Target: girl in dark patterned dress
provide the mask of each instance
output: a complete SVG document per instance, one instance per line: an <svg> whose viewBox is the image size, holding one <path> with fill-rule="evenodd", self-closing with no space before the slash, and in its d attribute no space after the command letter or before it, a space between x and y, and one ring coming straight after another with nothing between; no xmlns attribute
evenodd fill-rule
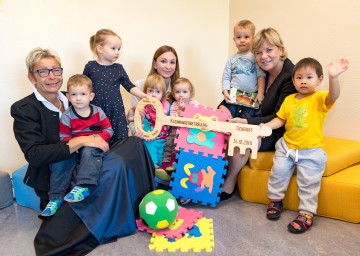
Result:
<svg viewBox="0 0 360 256"><path fill-rule="evenodd" d="M95 60L89 61L84 68L83 74L89 77L92 81L95 94L92 104L101 107L110 120L114 133L112 139L108 142L111 144L118 140L123 139L128 137L128 130L124 106L120 91L120 84L130 93L140 98L146 97L146 94L133 85L128 76L125 70L121 64L114 62L119 58L122 41L120 37L114 32L108 29L101 29L94 35L90 37L90 47L95 56Z"/></svg>

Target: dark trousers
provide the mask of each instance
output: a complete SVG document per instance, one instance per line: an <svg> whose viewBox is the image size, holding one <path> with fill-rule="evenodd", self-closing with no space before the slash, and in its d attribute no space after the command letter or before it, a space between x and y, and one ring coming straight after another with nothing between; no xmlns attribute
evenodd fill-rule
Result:
<svg viewBox="0 0 360 256"><path fill-rule="evenodd" d="M255 113L256 109L250 107L242 106L244 105L232 104L228 103L224 100L221 104L228 108L228 109L230 112L232 117L235 118L237 117L242 118L247 118L255 116Z"/></svg>
<svg viewBox="0 0 360 256"><path fill-rule="evenodd" d="M74 170L77 165L79 165L75 172L75 180L74 184L76 185L97 186L101 165L102 165L103 151L97 148L89 147L84 147L79 150L79 153L73 153L70 158L66 159L62 161L50 164L51 175L50 177L50 181L49 200L62 200L66 194L67 190L70 186L73 175Z"/></svg>

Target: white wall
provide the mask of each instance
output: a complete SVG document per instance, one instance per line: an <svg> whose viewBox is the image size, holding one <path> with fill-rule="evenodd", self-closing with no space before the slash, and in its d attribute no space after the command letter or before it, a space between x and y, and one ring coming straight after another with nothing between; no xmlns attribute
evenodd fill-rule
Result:
<svg viewBox="0 0 360 256"><path fill-rule="evenodd" d="M317 0L319 1L305 0L301 1L287 0L268 1L262 0L247 1L233 0L106 0L102 1L86 0L66 0L57 2L42 0L3 0L0 9L0 84L2 92L0 96L0 124L2 122L0 152L0 169L10 172L24 164L25 161L12 132L12 120L9 110L12 103L31 93L31 85L26 77L25 57L30 50L36 46L49 47L57 51L62 59L65 80L74 73L81 73L86 62L92 58L88 43L89 37L101 28L111 28L123 38L123 50L119 62L123 64L130 77L134 81L145 77L150 69L152 54L160 45L167 44L174 46L179 54L181 75L189 78L196 86L196 99L206 106L215 107L221 98L220 89L221 76L227 57L235 52L232 40L232 28L234 23L241 19L251 19L259 29L270 26L277 29L281 34L288 50L290 59L296 62L304 57L310 56L316 58L326 67L330 61L344 56L349 58L351 66L349 71L341 76L342 89L340 98L330 113L325 125L325 134L330 136L360 140L358 129L360 125L359 104L360 100L360 52L359 48L360 36L359 1ZM127 107L130 99L128 94L122 90L122 94ZM326 78L320 89L326 89L328 80Z"/></svg>
<svg viewBox="0 0 360 256"><path fill-rule="evenodd" d="M350 69L339 77L341 85L341 93L340 97L329 114L324 129L325 135L356 140L360 140L359 128L360 124L360 30L360 20L359 16L360 6L360 1L317 0L319 1L307 0L298 1L290 0L282 0L270 1L264 0L246 1L230 0L230 6L229 33L232 33L232 26L241 19L249 19L255 23L257 30L267 27L272 27L278 30L281 35L289 54L289 58L295 63L305 57L312 57L317 59L322 65L324 69L325 79L319 89L328 89L327 65L332 61L346 56L350 62ZM231 40L229 46L229 55L237 50Z"/></svg>
<svg viewBox="0 0 360 256"><path fill-rule="evenodd" d="M89 37L101 28L111 28L121 36L123 41L123 49L119 62L123 64L132 81L146 77L151 65L151 60L154 52L160 45L167 44L173 46L177 51L179 56L181 76L188 77L196 87L196 99L206 106L216 107L221 98L219 93L222 70L228 55L228 34L229 10L228 1L218 0L151 0L110 0L96 1L90 0L62 1L30 0L3 0L0 12L0 84L2 92L0 96L0 124L2 122L0 152L0 169L11 173L26 162L13 135L12 126L13 121L9 110L12 103L31 93L31 85L27 78L25 63L25 57L31 49L37 46L53 48L60 55L64 69L64 89L68 77L75 73L81 73L86 62L93 58L88 43ZM128 107L130 99L129 95L126 91L122 90L123 99Z"/></svg>

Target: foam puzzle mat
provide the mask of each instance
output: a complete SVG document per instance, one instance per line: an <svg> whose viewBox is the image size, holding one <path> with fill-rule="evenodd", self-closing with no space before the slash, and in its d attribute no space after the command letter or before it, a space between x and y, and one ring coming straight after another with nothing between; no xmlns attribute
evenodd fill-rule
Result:
<svg viewBox="0 0 360 256"><path fill-rule="evenodd" d="M186 152L191 150L196 154L200 152L206 157L210 154L213 158L218 158L218 156L225 157L225 151L229 135L219 132L211 131L206 129L184 128L178 128L177 131L178 136L175 140L176 148L178 151L182 147ZM195 120L206 121L204 120L219 121L226 121L230 117L229 114L219 110L214 110L210 108L205 108L202 106L195 107L190 105L186 107L181 117L189 117Z"/></svg>
<svg viewBox="0 0 360 256"><path fill-rule="evenodd" d="M227 142L229 136L226 134L205 129L185 128L178 128L175 142L177 151L175 167L176 171L172 173L172 181L170 182L171 192L176 198L191 199L193 203L200 203L204 205L208 205L215 207L219 200L219 195L222 191L221 187L224 181L228 161L224 159ZM225 121L229 118L229 114L218 110L214 110L210 108L187 106L184 111L182 116L191 118L202 121L208 120L213 121Z"/></svg>
<svg viewBox="0 0 360 256"><path fill-rule="evenodd" d="M159 236L163 235L164 236L168 238L180 238L184 236L193 226L194 224L198 222L198 219L202 218L203 214L202 212L184 208L182 207L183 208L179 208L178 214L175 222L167 228L160 230L150 229L142 219L135 220L139 231L145 231L152 234L154 233Z"/></svg>
<svg viewBox="0 0 360 256"><path fill-rule="evenodd" d="M174 252L178 251L183 252L187 252L191 251L195 252L199 252L203 251L208 252L212 252L214 245L213 221L214 220L202 217L196 224L195 223L192 229L187 232L182 238L168 238L164 236L158 236L154 232L150 240L149 249L158 252L168 251L169 252Z"/></svg>
<svg viewBox="0 0 360 256"><path fill-rule="evenodd" d="M176 170L172 175L172 180L170 183L171 190L170 191L176 198L191 199L193 203L200 203L204 205L210 205L214 208L219 201L219 195L222 191L221 186L223 184L226 171L227 160L222 159L221 157L215 158L211 156L204 158L202 153L195 154L192 151L186 152L182 149L180 151L178 161L174 166Z"/></svg>

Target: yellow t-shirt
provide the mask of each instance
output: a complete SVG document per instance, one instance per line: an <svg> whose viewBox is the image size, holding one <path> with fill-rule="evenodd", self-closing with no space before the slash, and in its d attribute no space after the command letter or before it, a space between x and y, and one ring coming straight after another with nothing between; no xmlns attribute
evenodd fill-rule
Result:
<svg viewBox="0 0 360 256"><path fill-rule="evenodd" d="M284 135L284 138L289 148L294 149L304 149L322 147L323 145L323 125L329 110L330 110L331 106L328 108L325 103L325 100L328 94L328 91L319 91L301 99L296 99L296 93L288 96L282 104L280 109L277 113L278 117L286 121L285 126L286 131Z"/></svg>

